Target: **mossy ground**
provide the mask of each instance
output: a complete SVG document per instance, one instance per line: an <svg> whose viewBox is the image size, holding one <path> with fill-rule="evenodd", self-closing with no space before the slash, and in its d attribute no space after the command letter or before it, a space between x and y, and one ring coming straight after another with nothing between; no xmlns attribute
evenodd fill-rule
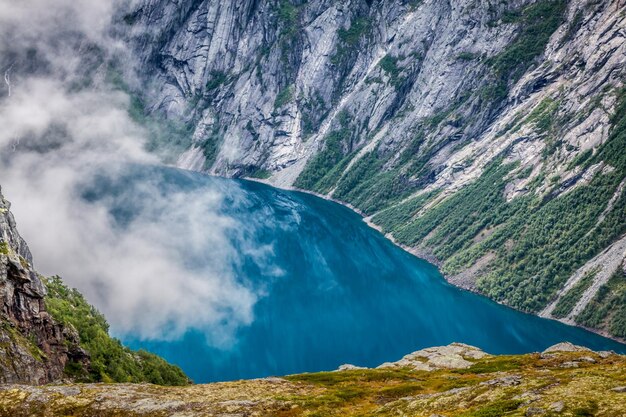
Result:
<svg viewBox="0 0 626 417"><path fill-rule="evenodd" d="M182 387L166 387L144 384L86 384L37 387L17 386L0 386L0 416L164 416L174 415L197 416L203 415L256 416L429 416L434 414L449 417L486 417L539 415L577 417L575 416L626 417L626 394L615 391L616 387L626 386L626 357L613 354L605 357L591 352L573 352L489 357L476 361L472 367L462 370L416 371L405 369L356 370L295 375L284 377Z"/></svg>

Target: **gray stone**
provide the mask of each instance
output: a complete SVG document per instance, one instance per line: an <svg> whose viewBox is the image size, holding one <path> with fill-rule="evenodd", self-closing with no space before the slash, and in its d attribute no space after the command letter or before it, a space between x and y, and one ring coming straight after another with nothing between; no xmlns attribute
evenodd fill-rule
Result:
<svg viewBox="0 0 626 417"><path fill-rule="evenodd" d="M535 407L529 407L526 411L525 415L526 417L530 417L540 415L545 414L545 410L541 408Z"/></svg>
<svg viewBox="0 0 626 417"><path fill-rule="evenodd" d="M565 403L562 401L558 401L553 403L551 403L549 408L553 411L558 413L562 412L565 408Z"/></svg>
<svg viewBox="0 0 626 417"><path fill-rule="evenodd" d="M407 355L398 361L382 364L377 368L411 367L416 370L421 370L430 371L440 369L462 369L469 368L475 360L489 356L488 354L477 348L472 346L460 343L453 343L449 345L423 349Z"/></svg>
<svg viewBox="0 0 626 417"><path fill-rule="evenodd" d="M585 347L575 345L569 342L564 342L551 346L542 352L544 353L565 352L573 352L592 351Z"/></svg>
<svg viewBox="0 0 626 417"><path fill-rule="evenodd" d="M348 364L344 364L339 366L338 371L358 370L367 369L366 367L354 366L356 365Z"/></svg>
<svg viewBox="0 0 626 417"><path fill-rule="evenodd" d="M496 386L503 387L516 386L522 383L522 377L518 375L511 375L498 378L483 382L479 385Z"/></svg>

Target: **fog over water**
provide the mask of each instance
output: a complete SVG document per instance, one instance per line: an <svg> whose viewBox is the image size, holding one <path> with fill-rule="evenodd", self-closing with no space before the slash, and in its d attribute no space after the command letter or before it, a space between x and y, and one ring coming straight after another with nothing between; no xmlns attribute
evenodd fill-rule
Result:
<svg viewBox="0 0 626 417"><path fill-rule="evenodd" d="M166 199L171 190L196 191L221 189L223 198L218 213L246 226L245 230L233 228L226 233L240 257L231 266L237 278L257 295L251 323L235 329L231 345L211 346L202 332L191 330L176 341L141 341L128 334L123 339L133 346L147 348L180 365L197 382L227 380L333 369L346 362L369 367L393 360L420 348L462 342L478 346L490 353L516 353L540 351L555 343L569 341L599 350L610 349L625 351L625 346L580 329L512 310L482 297L450 286L434 266L403 251L365 224L360 216L340 205L306 194L281 190L253 182L220 179L168 168L137 166L116 180L98 181L88 188L87 197L108 201L119 227L130 226L136 217L145 216L145 205L159 204L148 199L156 195L151 192L144 202L127 204L124 196L150 177ZM181 254L190 268L204 268L214 247L209 239L204 250ZM207 207L210 214L215 207Z"/></svg>
<svg viewBox="0 0 626 417"><path fill-rule="evenodd" d="M121 69L131 84L133 64L130 53L109 34L110 22L117 6L114 1L56 0L53 8L47 0L0 1L0 66L3 76L0 92L0 183L6 198L10 200L21 232L32 250L36 267L42 274L61 274L67 283L80 289L105 315L118 335L132 334L141 339L171 339L195 328L217 345L230 343L234 329L252 322L252 307L260 295L235 276L232 265L237 263L241 252L233 247L228 233L232 230L244 231L247 226L217 212L223 197L221 189L205 189L201 192L173 190L164 199L150 177L135 186L136 195L126 194L127 204L151 201L129 227L116 227L106 201L88 202L81 197L82 186L97 176L119 177L132 164L159 164L159 160L144 149L148 133L128 116L130 96L107 83L107 61L126 62ZM208 242L211 248L204 268L190 268L180 256L181 251L192 253L205 249ZM261 263L269 248L255 249Z"/></svg>

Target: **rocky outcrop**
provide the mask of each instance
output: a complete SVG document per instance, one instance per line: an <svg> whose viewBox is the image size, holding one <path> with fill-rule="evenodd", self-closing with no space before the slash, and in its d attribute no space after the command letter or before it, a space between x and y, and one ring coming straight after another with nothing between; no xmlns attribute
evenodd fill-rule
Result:
<svg viewBox="0 0 626 417"><path fill-rule="evenodd" d="M378 369L395 368L402 368L409 367L416 370L422 370L429 371L441 369L465 369L470 367L477 360L490 356L481 350L475 347L460 343L454 343L447 346L435 347L425 349L417 351L405 356L400 360L395 362L385 363L379 366Z"/></svg>
<svg viewBox="0 0 626 417"><path fill-rule="evenodd" d="M72 329L65 327L55 322L46 311L44 301L46 289L32 266L32 257L26 244L17 231L14 218L10 211L10 204L0 195L0 298L1 302L0 311L0 382L42 384L63 379L65 367L69 360L88 366L89 357L79 346L78 334Z"/></svg>
<svg viewBox="0 0 626 417"><path fill-rule="evenodd" d="M463 343L453 343L446 346L432 347L413 352L394 362L387 362L378 366L377 369L409 368L419 371L431 371L445 369L465 369L470 367L476 360L485 358L491 356L480 349ZM339 367L337 371L350 371L368 369L350 364L344 364Z"/></svg>
<svg viewBox="0 0 626 417"><path fill-rule="evenodd" d="M547 348L543 351L544 354L548 353L563 352L592 352L589 348L578 346L568 342L564 342L553 345Z"/></svg>

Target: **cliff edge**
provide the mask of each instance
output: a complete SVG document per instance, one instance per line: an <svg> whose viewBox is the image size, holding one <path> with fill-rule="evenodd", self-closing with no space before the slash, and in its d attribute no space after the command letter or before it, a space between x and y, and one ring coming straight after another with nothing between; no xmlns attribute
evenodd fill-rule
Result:
<svg viewBox="0 0 626 417"><path fill-rule="evenodd" d="M28 247L17 231L15 220L10 210L10 203L0 194L0 298L2 302L0 310L0 381L15 383L44 384L63 378L66 364L70 361L81 363L85 366L89 366L89 356L79 345L79 339L76 330L58 323L47 313L44 301L46 288L32 266L32 257Z"/></svg>

